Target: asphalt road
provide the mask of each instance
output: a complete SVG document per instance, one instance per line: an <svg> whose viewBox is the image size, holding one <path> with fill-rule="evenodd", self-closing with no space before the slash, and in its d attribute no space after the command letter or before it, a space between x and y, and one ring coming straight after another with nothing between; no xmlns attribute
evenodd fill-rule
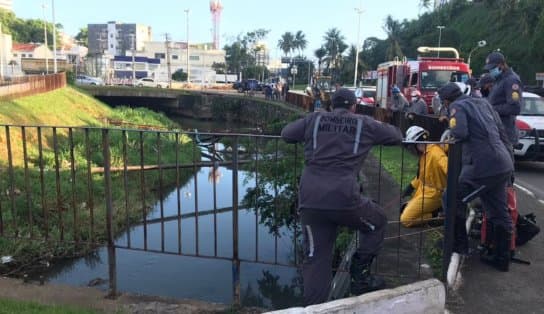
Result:
<svg viewBox="0 0 544 314"><path fill-rule="evenodd" d="M518 188L524 188L528 190L533 193L538 200L544 200L544 162L517 162L516 165L516 183L518 186Z"/></svg>
<svg viewBox="0 0 544 314"><path fill-rule="evenodd" d="M458 290L449 295L447 306L450 312L455 314L466 313L544 313L544 298L542 292L544 288L544 231L543 231L528 243L516 250L517 257L530 261L532 265L511 264L510 271L506 273L500 272L480 262L478 256L472 256L467 259L462 267L462 283ZM537 218L537 224L544 230L544 178L544 163L517 163L516 168L516 180L518 208L519 214L535 213Z"/></svg>

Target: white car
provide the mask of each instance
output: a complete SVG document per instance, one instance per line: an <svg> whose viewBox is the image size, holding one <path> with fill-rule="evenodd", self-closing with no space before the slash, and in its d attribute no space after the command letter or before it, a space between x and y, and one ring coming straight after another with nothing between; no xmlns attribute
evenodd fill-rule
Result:
<svg viewBox="0 0 544 314"><path fill-rule="evenodd" d="M520 113L517 117L516 123L519 133L519 141L514 150L514 154L517 160L533 160L544 161L544 99L538 95L533 93L523 92L523 100Z"/></svg>
<svg viewBox="0 0 544 314"><path fill-rule="evenodd" d="M83 85L104 85L104 81L101 78L88 76L86 75L77 75L76 78L76 84Z"/></svg>
<svg viewBox="0 0 544 314"><path fill-rule="evenodd" d="M168 88L168 83L166 82L162 82L150 77L145 77L147 78L142 78L138 80L137 80L135 85L139 87L151 87L164 88Z"/></svg>

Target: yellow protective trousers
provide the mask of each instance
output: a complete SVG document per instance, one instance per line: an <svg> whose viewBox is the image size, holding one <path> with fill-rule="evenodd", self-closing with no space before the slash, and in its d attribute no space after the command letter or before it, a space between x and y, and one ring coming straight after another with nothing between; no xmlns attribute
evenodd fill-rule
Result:
<svg viewBox="0 0 544 314"><path fill-rule="evenodd" d="M428 144L424 152L419 159L419 166L418 175L410 182L415 191L411 199L406 206L400 218L401 223L406 227L413 227L422 224L432 218L432 214L442 206L442 194L446 187L447 169L447 157L442 146L435 144Z"/></svg>

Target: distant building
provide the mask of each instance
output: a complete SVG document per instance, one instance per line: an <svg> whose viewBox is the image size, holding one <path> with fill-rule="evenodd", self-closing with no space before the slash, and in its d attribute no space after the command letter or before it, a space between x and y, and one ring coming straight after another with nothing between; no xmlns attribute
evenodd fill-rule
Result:
<svg viewBox="0 0 544 314"><path fill-rule="evenodd" d="M161 65L159 59L143 57L134 57L134 63L131 56L115 56L112 61L113 65L113 77L117 79L128 79L132 78L133 74L133 67L136 79L147 77L159 78L157 73L159 73Z"/></svg>
<svg viewBox="0 0 544 314"><path fill-rule="evenodd" d="M0 0L0 9L8 10L9 11L13 11L13 10L12 6L13 2L12 0Z"/></svg>
<svg viewBox="0 0 544 314"><path fill-rule="evenodd" d="M151 41L152 37L151 27L139 24L128 24L113 22L109 22L106 24L88 24L88 36L89 54L107 54L111 56L123 56L127 50L131 51L134 47L136 51L141 51L144 47L144 42Z"/></svg>
<svg viewBox="0 0 544 314"><path fill-rule="evenodd" d="M15 61L12 60L12 39L11 35L2 33L1 26L0 24L0 77L2 78L5 76L12 76L17 75L15 68ZM10 64L9 69L7 68ZM19 69L19 67L16 68Z"/></svg>
<svg viewBox="0 0 544 314"><path fill-rule="evenodd" d="M155 74L162 79L168 78L168 61L167 56L170 56L170 73L172 74L181 69L187 73L187 42L171 42L168 51L166 42L152 41L144 42L144 47L143 51L138 51L136 55L160 60L161 67L159 72ZM191 75L190 80L196 82L215 81L215 72L211 69L214 63L225 63L225 51L221 50L207 49L213 45L211 44L200 44L190 45L189 52L189 64ZM126 55L131 53L127 50ZM209 79L208 76L213 77L213 79Z"/></svg>
<svg viewBox="0 0 544 314"><path fill-rule="evenodd" d="M43 59L48 58L46 59L53 60L53 54L51 50L43 44L25 43L13 43L12 48L13 60L20 64L22 59L29 58L39 59Z"/></svg>

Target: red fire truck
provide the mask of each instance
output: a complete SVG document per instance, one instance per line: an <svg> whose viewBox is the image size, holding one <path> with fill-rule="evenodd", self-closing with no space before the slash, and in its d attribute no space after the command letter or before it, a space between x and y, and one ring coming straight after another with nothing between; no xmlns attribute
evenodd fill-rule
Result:
<svg viewBox="0 0 544 314"><path fill-rule="evenodd" d="M416 89L420 91L428 107L429 112L432 113L431 102L433 97L438 89L449 82L466 82L470 75L470 71L469 67L459 55L456 49L447 47L436 48L432 47L419 47L417 51L421 54L427 54L432 53L437 55L433 57L419 56L417 60L396 60L383 63L378 66L377 92L376 101L378 106L385 108L391 103L391 91L394 86L398 86L409 101L410 99L410 92ZM454 57L443 57L438 55L441 53L453 53Z"/></svg>

